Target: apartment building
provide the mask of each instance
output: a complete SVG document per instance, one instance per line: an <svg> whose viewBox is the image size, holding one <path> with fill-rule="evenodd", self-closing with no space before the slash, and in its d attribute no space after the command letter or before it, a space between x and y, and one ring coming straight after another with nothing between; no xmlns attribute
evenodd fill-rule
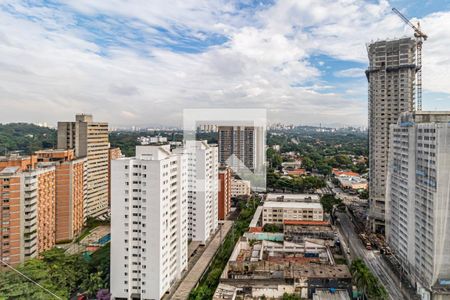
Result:
<svg viewBox="0 0 450 300"><path fill-rule="evenodd" d="M323 209L321 204L316 202L297 202L265 201L263 205L262 212L262 226L269 223L272 224L282 224L286 221L323 221Z"/></svg>
<svg viewBox="0 0 450 300"><path fill-rule="evenodd" d="M218 153L216 145L210 145L205 141L187 141L184 148L178 148L174 149L174 153L186 153L188 161L187 168L188 180L188 238L194 241L198 241L203 244L207 242L213 233L217 230L218 226Z"/></svg>
<svg viewBox="0 0 450 300"><path fill-rule="evenodd" d="M83 207L85 194L84 189L84 169L87 158L76 158L73 149L66 150L61 149L49 150L41 150L34 153L37 160L37 165L41 167L54 166L55 168L56 217L56 242L72 241L81 231L84 224L84 211Z"/></svg>
<svg viewBox="0 0 450 300"><path fill-rule="evenodd" d="M76 116L75 122L58 122L58 132L57 145L58 149L74 149L76 158L86 157L87 159L85 166L86 175L85 186L86 193L84 207L84 213L85 217L100 217L106 215L109 209L108 203L109 187L108 171L109 161L109 150L108 123L102 122L94 122L92 115L80 114Z"/></svg>
<svg viewBox="0 0 450 300"><path fill-rule="evenodd" d="M368 82L369 122L369 167L370 171L369 194L369 219L372 229L377 232L384 232L385 208L385 192L387 168L387 162L389 150L389 125L396 124L400 113L413 110L414 102L414 88L415 74L417 69L415 59L416 41L412 38L403 38L398 40L380 41L375 42L367 46L369 66L366 72Z"/></svg>
<svg viewBox="0 0 450 300"><path fill-rule="evenodd" d="M387 241L398 259L409 278L416 286L423 299L447 299L450 292L448 281L450 277L450 189L450 112L430 112L418 111L402 114L397 124L391 127L391 132L388 175L386 192L387 196Z"/></svg>
<svg viewBox="0 0 450 300"><path fill-rule="evenodd" d="M1 157L0 162L0 253L2 261L10 265L15 266L30 258L36 257L39 253L52 248L55 244L55 204L56 200L55 187L55 168L51 167L34 169L28 168L36 159L32 157Z"/></svg>
<svg viewBox="0 0 450 300"><path fill-rule="evenodd" d="M225 220L227 217L231 209L231 182L232 176L230 167L221 167L219 170L219 180L218 203L218 216L219 220Z"/></svg>
<svg viewBox="0 0 450 300"><path fill-rule="evenodd" d="M218 136L219 158L219 162L222 166L226 165L231 167L234 172L245 172L247 169L253 172L263 166L265 162L265 151L264 146L265 134L262 127L248 126L218 126Z"/></svg>
<svg viewBox="0 0 450 300"><path fill-rule="evenodd" d="M251 194L251 182L247 180L244 180L233 178L231 180L231 197L236 198L234 197L245 196L250 196Z"/></svg>
<svg viewBox="0 0 450 300"><path fill-rule="evenodd" d="M187 269L188 241L188 221L187 214L188 208L187 155L172 153L169 145L162 146L136 146L136 157L130 158L121 158L112 161L111 242L111 269L111 299L160 299L174 284L180 277L183 270Z"/></svg>

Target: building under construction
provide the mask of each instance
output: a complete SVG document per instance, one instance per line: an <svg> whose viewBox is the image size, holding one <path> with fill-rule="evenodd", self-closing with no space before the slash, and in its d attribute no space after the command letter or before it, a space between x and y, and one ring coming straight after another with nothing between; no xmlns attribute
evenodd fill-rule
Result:
<svg viewBox="0 0 450 300"><path fill-rule="evenodd" d="M368 89L369 137L369 165L370 171L369 194L369 219L372 230L379 232L384 232L385 210L385 191L388 155L389 151L389 125L396 124L401 112L413 111L414 107L415 89L414 83L417 69L416 60L416 40L412 38L403 38L398 40L378 41L367 46L369 65L366 74L369 84Z"/></svg>

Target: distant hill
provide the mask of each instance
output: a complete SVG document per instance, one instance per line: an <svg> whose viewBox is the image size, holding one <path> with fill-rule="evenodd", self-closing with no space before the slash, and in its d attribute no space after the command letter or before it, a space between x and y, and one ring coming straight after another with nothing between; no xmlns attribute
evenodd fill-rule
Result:
<svg viewBox="0 0 450 300"><path fill-rule="evenodd" d="M6 150L7 152L19 150L23 154L30 154L38 150L52 148L56 147L56 130L27 123L11 123L7 124L0 124L0 155L4 155Z"/></svg>

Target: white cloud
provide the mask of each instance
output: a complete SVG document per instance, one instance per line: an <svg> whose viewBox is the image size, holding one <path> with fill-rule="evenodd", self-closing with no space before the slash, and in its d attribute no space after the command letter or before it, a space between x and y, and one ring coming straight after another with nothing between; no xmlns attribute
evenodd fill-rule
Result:
<svg viewBox="0 0 450 300"><path fill-rule="evenodd" d="M52 8L31 8L20 1L9 1L16 12L36 16L40 21L33 21L0 9L0 110L10 112L2 117L2 122L21 121L45 121L49 123L72 118L76 112L91 112L97 120L104 120L116 125L181 124L182 109L195 107L268 108L271 120L306 124L329 123L361 124L366 122L366 88L349 85L342 94L334 91L335 84L322 80L323 71L311 64L311 55L321 54L362 63L366 62L365 43L373 39L400 36L412 32L391 12L387 1L371 4L355 0L330 1L301 1L291 0L279 1L269 8L237 10L231 1L121 1L79 0L65 2L68 7ZM446 29L450 27L450 12L429 15L422 20L423 29L431 36L424 46L424 86L431 91L450 93L448 81L450 34ZM213 46L199 53L174 52L170 47L156 47L155 42L175 47L179 38L194 38L206 41L212 34L226 35L228 41L221 45ZM107 41L97 41L95 32L81 26L73 10L91 18L87 25L110 34ZM355 77L365 76L362 69L351 68L334 73L336 76ZM143 38L136 37L136 31L124 32L115 36L112 30L122 24L145 34ZM98 14L108 16L112 20L92 19ZM167 36L156 28L163 28L172 35ZM319 68L324 65L323 61L318 61ZM100 55L105 49L108 55Z"/></svg>
<svg viewBox="0 0 450 300"><path fill-rule="evenodd" d="M334 73L335 76L338 77L349 77L353 78L364 77L365 75L365 69L359 68L348 68L350 69L341 70Z"/></svg>

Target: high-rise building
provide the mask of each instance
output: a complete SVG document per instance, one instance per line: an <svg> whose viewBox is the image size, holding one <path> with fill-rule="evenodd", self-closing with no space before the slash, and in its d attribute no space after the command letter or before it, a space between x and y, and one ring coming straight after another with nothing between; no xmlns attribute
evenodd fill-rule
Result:
<svg viewBox="0 0 450 300"><path fill-rule="evenodd" d="M414 84L416 69L415 57L416 41L410 37L397 40L379 41L368 45L369 66L366 72L368 81L369 119L369 179L369 219L372 230L379 232L384 232L385 209L385 192L387 168L387 162L389 150L389 126L397 122L400 113L413 110L414 98Z"/></svg>
<svg viewBox="0 0 450 300"><path fill-rule="evenodd" d="M3 262L15 266L30 258L34 258L42 252L52 248L55 244L55 204L56 200L55 187L55 167L39 168L28 168L35 162L35 157L1 157L0 162L0 256Z"/></svg>
<svg viewBox="0 0 450 300"><path fill-rule="evenodd" d="M234 172L244 171L248 168L250 171L254 171L260 168L264 165L265 157L263 127L247 126L218 126L218 133L219 162L222 166L226 165L231 167Z"/></svg>
<svg viewBox="0 0 450 300"><path fill-rule="evenodd" d="M218 153L216 145L208 145L207 141L187 141L184 149L180 148L176 148L173 152L180 153L186 153L188 160L187 169L188 179L188 238L194 241L198 241L205 244L218 227Z"/></svg>
<svg viewBox="0 0 450 300"><path fill-rule="evenodd" d="M187 269L188 241L187 204L187 158L185 154L179 154L171 153L169 144L162 146L136 146L136 157L130 158L121 158L112 161L111 238L111 273L111 289L112 299L160 299L180 277L183 270Z"/></svg>
<svg viewBox="0 0 450 300"><path fill-rule="evenodd" d="M108 203L110 207L111 201L111 161L119 158L122 157L122 153L120 148L118 147L115 148L109 148L108 152L109 154L108 162L109 160L108 169L108 181L109 179L108 188Z"/></svg>
<svg viewBox="0 0 450 300"><path fill-rule="evenodd" d="M84 212L83 208L84 202L84 169L86 158L76 158L74 154L74 150L43 150L35 152L37 158L38 166L42 167L47 166L55 166L56 210L56 242L60 242L73 240L82 230L84 223Z"/></svg>
<svg viewBox="0 0 450 300"><path fill-rule="evenodd" d="M74 149L76 158L87 157L86 165L85 196L84 213L85 217L100 217L108 212L108 191L109 181L108 176L109 152L108 123L102 122L93 122L92 115L81 114L76 116L76 122L58 122L58 134L57 143L58 149Z"/></svg>
<svg viewBox="0 0 450 300"><path fill-rule="evenodd" d="M420 111L402 114L397 124L391 127L391 135L386 197L387 201L386 230L387 241L410 279L416 284L423 299L445 299L433 296L446 288L448 293L448 280L450 276L450 171L450 112L425 112Z"/></svg>
<svg viewBox="0 0 450 300"><path fill-rule="evenodd" d="M221 167L219 170L219 180L218 203L218 214L219 220L225 220L229 213L231 209L231 182L232 178L231 169L228 167Z"/></svg>

